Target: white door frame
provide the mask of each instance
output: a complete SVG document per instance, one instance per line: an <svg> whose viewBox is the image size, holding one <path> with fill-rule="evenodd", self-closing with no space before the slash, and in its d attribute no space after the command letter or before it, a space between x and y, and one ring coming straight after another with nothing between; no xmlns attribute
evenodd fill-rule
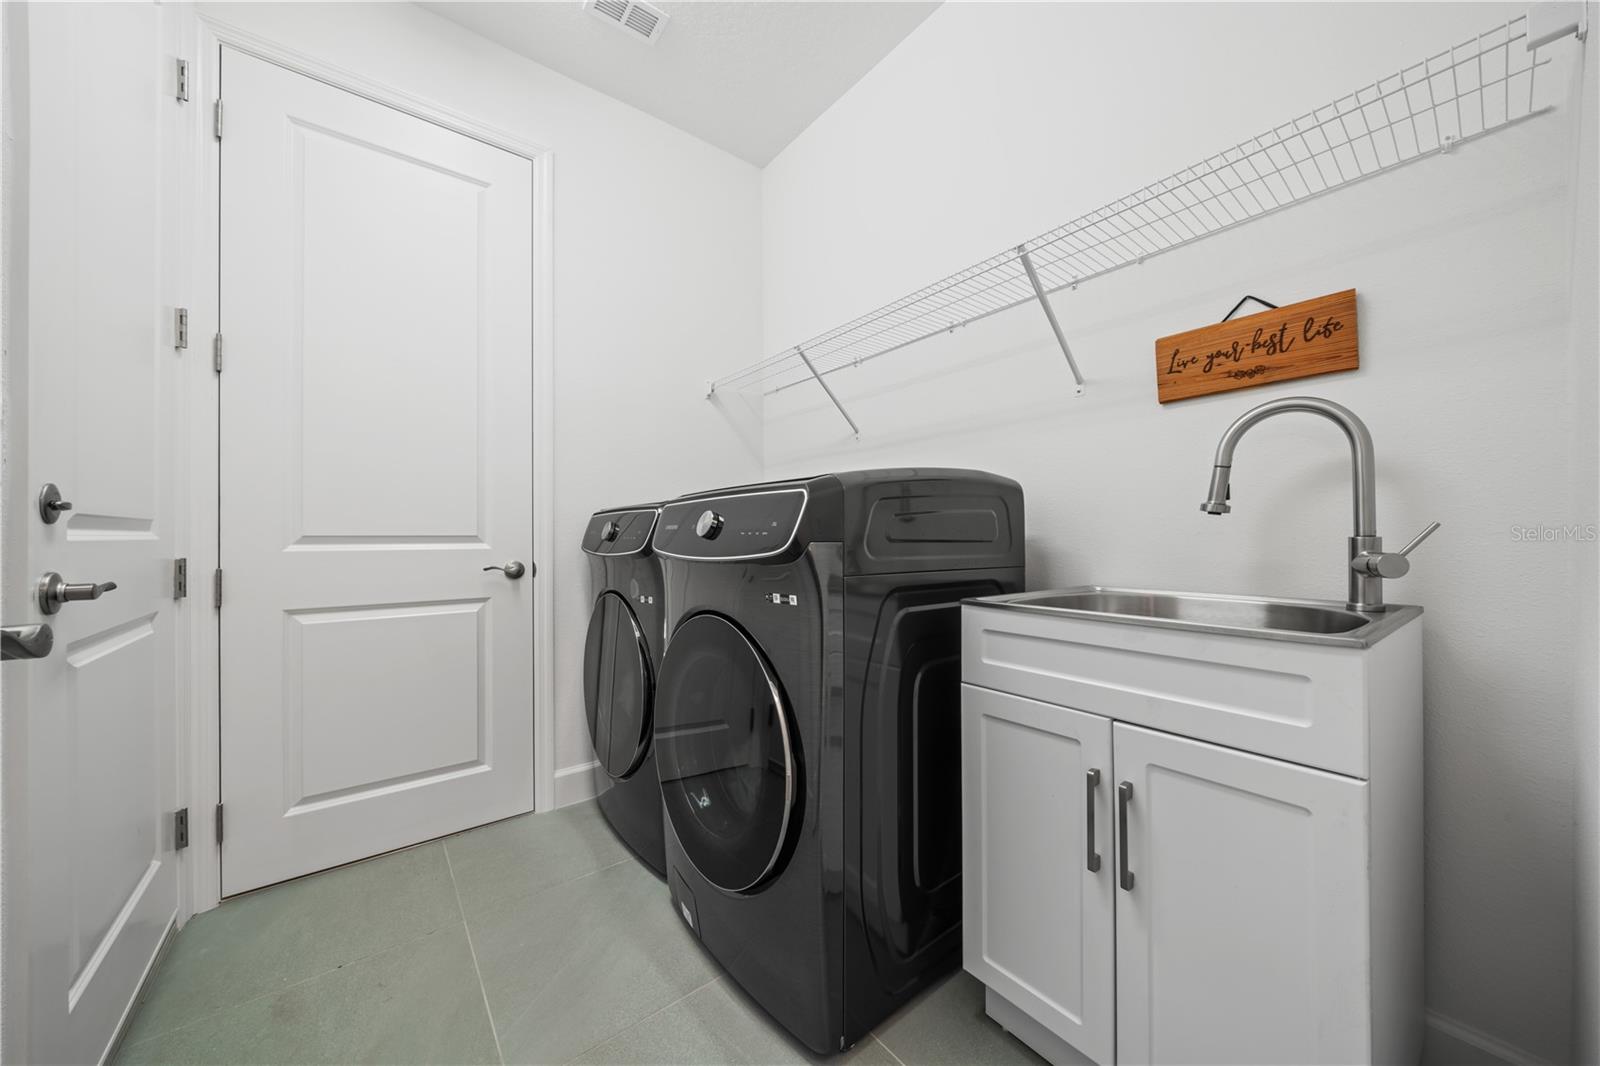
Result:
<svg viewBox="0 0 1600 1066"><path fill-rule="evenodd" d="M193 203L200 205L184 244L192 250L187 409L188 424L179 434L189 447L188 483L178 497L190 510L178 520L189 536L190 617L197 620L182 647L179 680L189 688L180 694L180 792L186 793L193 827L180 900L183 918L214 908L220 900L220 850L212 830L212 813L219 796L219 616L210 607L211 577L218 564L218 515L213 487L217 484L218 379L212 367L211 342L218 329L218 143L213 134L213 106L217 93L220 48L224 45L530 160L534 170L533 241L533 383L534 609L534 809L542 811L555 807L553 640L554 525L553 520L553 358L552 149L483 123L439 103L336 66L207 14L196 13L189 38L192 159L187 167Z"/></svg>
<svg viewBox="0 0 1600 1066"><path fill-rule="evenodd" d="M4 328L0 366L4 418L0 420L0 460L7 468L0 505L0 560L5 590L24 590L28 581L27 486L19 472L27 470L28 433L27 316L28 209L26 177L29 163L26 123L29 99L27 72L27 5L5 5L0 8L0 116L5 134L0 152L3 192L0 202L0 323ZM26 663L13 663L0 681L0 822L0 968L6 975L0 986L0 1061L25 1062L28 1050L29 976L27 941L27 865L16 843L27 837L27 727L30 705ZM0 606L8 617L17 606L0 592Z"/></svg>

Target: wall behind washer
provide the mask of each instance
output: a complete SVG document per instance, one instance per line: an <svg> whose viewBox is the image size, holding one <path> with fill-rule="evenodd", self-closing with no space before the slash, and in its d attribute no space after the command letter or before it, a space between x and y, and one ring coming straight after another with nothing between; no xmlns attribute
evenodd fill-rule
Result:
<svg viewBox="0 0 1600 1066"><path fill-rule="evenodd" d="M1350 510L1348 447L1333 426L1311 418L1282 418L1251 432L1236 457L1232 516L1199 513L1216 438L1238 413L1269 398L1303 392L1343 401L1369 422L1377 442L1381 532L1398 545L1434 518L1445 523L1389 597L1426 606L1427 980L1434 1052L1569 1061L1573 1010L1573 708L1579 656L1573 571L1593 545L1520 539L1514 527L1597 522L1592 496L1572 492L1585 464L1573 459L1574 426L1594 418L1594 378L1571 353L1574 128L1570 108L1056 296L1055 304L1089 384L1077 399L1038 307L1024 307L829 379L864 430L857 444L815 388L793 389L767 401L765 445L768 476L877 465L973 465L1018 477L1028 495L1030 584L1039 588L1089 582L1341 599ZM764 171L765 353L780 350L1525 11L1520 4L943 5ZM1158 408L1154 398L1153 339L1218 318L1245 292L1283 303L1352 286L1361 291L1361 370Z"/></svg>
<svg viewBox="0 0 1600 1066"><path fill-rule="evenodd" d="M265 4L200 4L207 15L548 147L554 151L555 572L538 576L554 603L556 720L557 801L566 803L588 794L590 750L581 691L582 648L591 599L579 535L590 512L607 507L659 499L701 488L752 480L759 475L758 443L711 410L693 385L760 349L760 172L725 152L412 5L403 3Z"/></svg>
<svg viewBox="0 0 1600 1066"><path fill-rule="evenodd" d="M1577 788L1576 845L1577 977L1574 983L1574 1062L1600 1064L1600 552L1588 551L1575 560L1573 587L1584 605L1576 633L1579 679L1575 696ZM1585 46L1579 151L1572 287L1573 295L1572 346L1575 363L1586 371L1587 381L1577 381L1577 402L1587 395L1591 417L1580 419L1574 450L1580 465L1573 511L1600 511L1600 404L1600 141L1594 116L1600 105L1600 35L1592 29L1600 23L1600 5L1589 3L1590 31Z"/></svg>

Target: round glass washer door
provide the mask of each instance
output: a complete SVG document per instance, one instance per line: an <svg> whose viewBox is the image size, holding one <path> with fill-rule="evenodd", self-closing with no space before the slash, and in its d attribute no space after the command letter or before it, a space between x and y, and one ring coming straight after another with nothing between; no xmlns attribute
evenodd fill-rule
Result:
<svg viewBox="0 0 1600 1066"><path fill-rule="evenodd" d="M775 871L784 853L799 800L800 773L793 720L779 684L765 656L742 628L723 616L707 612L689 617L674 634L662 664L657 690L655 748L666 813L686 854L700 874L717 887L734 892L751 891Z"/></svg>
<svg viewBox="0 0 1600 1066"><path fill-rule="evenodd" d="M590 734L598 762L613 779L626 779L640 766L648 752L651 737L653 682L649 650L644 632L629 603L619 592L608 590L597 599L589 624L585 647L584 694Z"/></svg>

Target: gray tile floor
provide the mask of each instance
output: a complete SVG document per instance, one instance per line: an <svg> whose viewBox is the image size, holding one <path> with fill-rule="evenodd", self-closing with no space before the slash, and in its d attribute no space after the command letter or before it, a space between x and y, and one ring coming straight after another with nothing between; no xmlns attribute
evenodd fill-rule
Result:
<svg viewBox="0 0 1600 1066"><path fill-rule="evenodd" d="M115 1061L122 1063L439 1063L800 1063L814 1060L725 978L676 920L660 881L631 857L589 803L550 814L525 816L237 898L191 921L175 940L140 1004ZM959 973L908 1006L837 1060L866 1066L1036 1063L1040 1060L983 1016L981 985Z"/></svg>

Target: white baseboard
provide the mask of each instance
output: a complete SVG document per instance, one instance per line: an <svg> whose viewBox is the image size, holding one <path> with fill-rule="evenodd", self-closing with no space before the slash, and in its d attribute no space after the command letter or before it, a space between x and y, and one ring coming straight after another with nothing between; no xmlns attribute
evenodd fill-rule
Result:
<svg viewBox="0 0 1600 1066"><path fill-rule="evenodd" d="M1424 1066L1549 1066L1547 1061L1465 1024L1429 1010L1424 1017L1426 1027L1423 1060Z"/></svg>
<svg viewBox="0 0 1600 1066"><path fill-rule="evenodd" d="M593 798L596 793L594 782L594 771L598 765L597 760L558 769L554 778L554 804L557 809Z"/></svg>

